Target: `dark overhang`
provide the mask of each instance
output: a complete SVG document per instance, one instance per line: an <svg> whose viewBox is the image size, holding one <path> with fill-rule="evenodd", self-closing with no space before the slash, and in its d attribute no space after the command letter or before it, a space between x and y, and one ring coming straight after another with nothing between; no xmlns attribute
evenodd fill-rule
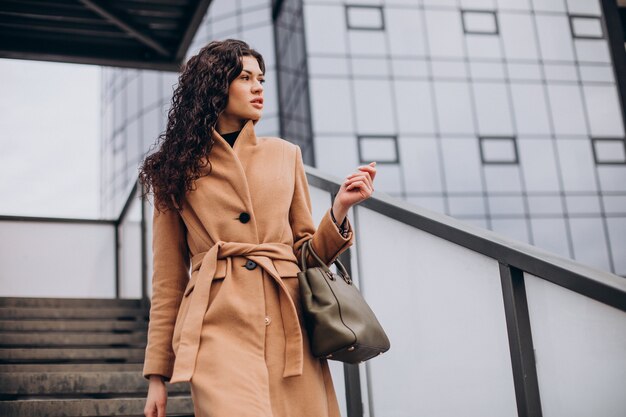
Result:
<svg viewBox="0 0 626 417"><path fill-rule="evenodd" d="M178 71L194 36L212 0L0 0L0 58L39 60L172 71Z"/></svg>

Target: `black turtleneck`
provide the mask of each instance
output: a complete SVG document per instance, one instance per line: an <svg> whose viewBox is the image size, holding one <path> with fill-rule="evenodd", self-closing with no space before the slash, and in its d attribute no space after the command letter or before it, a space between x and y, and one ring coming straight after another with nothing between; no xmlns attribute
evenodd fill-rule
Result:
<svg viewBox="0 0 626 417"><path fill-rule="evenodd" d="M232 147L233 147L236 139L241 131L242 130L237 131L228 133L220 134L231 146Z"/></svg>

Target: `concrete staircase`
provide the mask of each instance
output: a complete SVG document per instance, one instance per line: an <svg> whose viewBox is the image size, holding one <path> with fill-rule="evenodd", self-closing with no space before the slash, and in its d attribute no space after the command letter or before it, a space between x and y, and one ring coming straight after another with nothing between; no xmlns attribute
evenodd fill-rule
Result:
<svg viewBox="0 0 626 417"><path fill-rule="evenodd" d="M0 417L87 416L142 416L148 384L141 374L146 338L148 313L138 300L22 298L0 298ZM187 384L168 385L167 416L193 416L193 408Z"/></svg>

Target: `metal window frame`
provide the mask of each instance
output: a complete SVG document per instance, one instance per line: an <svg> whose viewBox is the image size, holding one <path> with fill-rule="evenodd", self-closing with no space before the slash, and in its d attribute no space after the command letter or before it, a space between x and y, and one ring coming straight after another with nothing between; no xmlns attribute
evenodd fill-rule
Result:
<svg viewBox="0 0 626 417"><path fill-rule="evenodd" d="M519 165L519 154L516 136L479 136L479 150L481 162L484 165ZM508 160L488 160L485 155L483 142L488 141L495 141L497 140L503 140L512 141L513 144L514 158L512 161Z"/></svg>
<svg viewBox="0 0 626 417"><path fill-rule="evenodd" d="M461 19L462 27L464 34L481 35L493 35L500 36L500 30L498 18L496 10L489 10L467 9L461 9ZM495 32L487 31L483 31L469 30L466 25L465 16L467 14L492 14L495 24Z"/></svg>
<svg viewBox="0 0 626 417"><path fill-rule="evenodd" d="M596 165L626 165L626 138L620 138L598 137L591 137L593 158ZM600 142L620 142L624 149L624 153L625 157L623 161L604 161L600 159L596 148L596 144Z"/></svg>
<svg viewBox="0 0 626 417"><path fill-rule="evenodd" d="M344 9L345 21L347 30L356 30L379 31L386 31L386 26L384 13L383 6L370 5L360 4L345 4ZM359 26L355 26L351 25L350 20L349 9L358 9L356 8L367 9L378 9L380 13L380 27Z"/></svg>
<svg viewBox="0 0 626 417"><path fill-rule="evenodd" d="M395 155L394 159L376 159L377 164L399 164L399 154L398 135L388 134L364 134L362 135L357 135L357 149L358 159L360 164L372 162L363 158L364 154L362 146L363 141L370 139L388 139L393 141L393 144Z"/></svg>

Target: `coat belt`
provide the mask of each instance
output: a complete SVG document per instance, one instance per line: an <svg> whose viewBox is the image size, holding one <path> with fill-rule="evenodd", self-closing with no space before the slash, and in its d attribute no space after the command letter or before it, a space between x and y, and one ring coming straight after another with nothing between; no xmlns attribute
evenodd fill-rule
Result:
<svg viewBox="0 0 626 417"><path fill-rule="evenodd" d="M303 340L297 310L288 290L274 264L273 260L291 261L298 265L292 246L281 243L267 243L255 244L251 243L218 241L207 251L194 255L192 259L192 273L199 268L186 317L182 325L180 336L180 342L177 349L173 372L170 382L190 381L194 372L199 348L203 317L208 307L211 284L216 274L218 259L224 259L231 256L244 256L260 265L278 284L281 289L279 299L285 337L285 364L283 377L303 375L303 351L302 346ZM228 262L225 277L228 278L232 272L232 262Z"/></svg>

